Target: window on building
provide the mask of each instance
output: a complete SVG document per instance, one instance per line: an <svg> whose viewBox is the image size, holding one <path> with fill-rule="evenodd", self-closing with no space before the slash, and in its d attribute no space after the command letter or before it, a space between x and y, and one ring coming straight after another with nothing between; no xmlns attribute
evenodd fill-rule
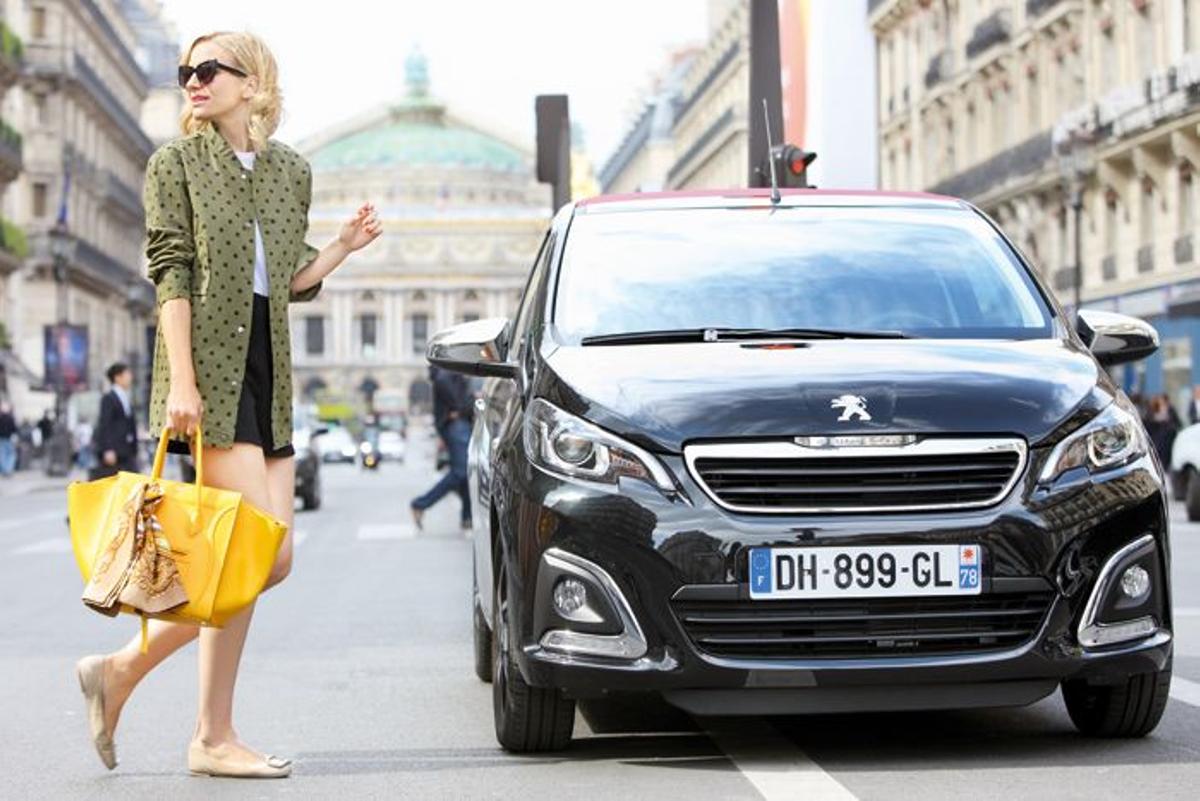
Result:
<svg viewBox="0 0 1200 801"><path fill-rule="evenodd" d="M943 153L945 164L943 171L943 175L951 175L957 170L956 159L956 152L955 129L953 119L951 118L945 122L945 145Z"/></svg>
<svg viewBox="0 0 1200 801"><path fill-rule="evenodd" d="M1057 232L1057 267L1061 269L1071 266L1069 260L1068 214L1066 206L1060 206L1056 212Z"/></svg>
<svg viewBox="0 0 1200 801"><path fill-rule="evenodd" d="M1145 245L1153 243L1154 227L1154 204L1155 200L1154 183L1147 177L1142 183L1142 188L1139 215L1139 244Z"/></svg>
<svg viewBox="0 0 1200 801"><path fill-rule="evenodd" d="M50 121L47 96L43 94L36 94L33 98L35 113L35 119L38 125L48 125Z"/></svg>
<svg viewBox="0 0 1200 801"><path fill-rule="evenodd" d="M1194 22L1194 18L1193 0L1181 0L1181 21L1183 40L1183 50L1187 52L1192 50L1194 46L1194 37L1192 29Z"/></svg>
<svg viewBox="0 0 1200 801"><path fill-rule="evenodd" d="M1105 200L1106 206L1105 211L1104 256L1109 257L1115 257L1117 249L1117 231L1119 223L1119 214L1117 193L1109 188Z"/></svg>
<svg viewBox="0 0 1200 801"><path fill-rule="evenodd" d="M419 313L411 316L410 320L411 332L410 340L413 355L423 355L426 349L428 338L428 330L429 318L427 314Z"/></svg>
<svg viewBox="0 0 1200 801"><path fill-rule="evenodd" d="M1101 94L1115 88L1118 83L1117 71L1119 64L1118 54L1114 49L1114 38L1115 23L1110 16L1106 24L1101 27L1102 36L1100 40L1100 46L1096 50L1100 66L1100 90Z"/></svg>
<svg viewBox="0 0 1200 801"><path fill-rule="evenodd" d="M36 6L31 9L31 16L30 20L31 28L31 34L34 39L42 39L46 37L46 27L47 15L46 8L41 6Z"/></svg>
<svg viewBox="0 0 1200 801"><path fill-rule="evenodd" d="M1040 87L1036 70L1030 69L1026 84L1026 95L1027 105L1026 114L1029 126L1029 133L1033 134L1041 130L1041 98ZM1034 66L1031 62L1030 67Z"/></svg>
<svg viewBox="0 0 1200 801"><path fill-rule="evenodd" d="M362 355L369 358L374 356L377 352L378 316L373 313L361 315L359 319L359 342Z"/></svg>
<svg viewBox="0 0 1200 801"><path fill-rule="evenodd" d="M469 313L471 312L462 314L462 322L472 322L480 319L480 315L476 313Z"/></svg>
<svg viewBox="0 0 1200 801"><path fill-rule="evenodd" d="M1145 3L1133 19L1133 23L1136 29L1137 40L1136 45L1139 73L1134 78L1140 81L1150 74L1155 68L1155 8L1157 4L1153 3Z"/></svg>
<svg viewBox="0 0 1200 801"><path fill-rule="evenodd" d="M39 181L32 184L32 213L35 218L41 218L46 216L48 211L48 185Z"/></svg>
<svg viewBox="0 0 1200 801"><path fill-rule="evenodd" d="M1190 163L1184 161L1179 168L1179 200L1178 204L1177 233L1182 236L1192 232L1195 210L1195 183Z"/></svg>
<svg viewBox="0 0 1200 801"><path fill-rule="evenodd" d="M310 316L305 318L305 351L308 356L322 356L325 351L325 318L321 316Z"/></svg>

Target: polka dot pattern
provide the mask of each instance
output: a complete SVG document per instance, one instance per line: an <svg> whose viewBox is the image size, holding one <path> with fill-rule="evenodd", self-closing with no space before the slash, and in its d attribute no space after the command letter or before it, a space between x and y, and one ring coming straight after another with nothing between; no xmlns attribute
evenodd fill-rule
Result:
<svg viewBox="0 0 1200 801"><path fill-rule="evenodd" d="M224 138L211 127L161 146L151 157L147 166L143 198L146 214L148 273L155 285L159 305L173 297L191 300L193 364L206 415L203 421L206 443L220 447L232 447L251 324L254 262L254 221L261 229L270 283L270 328L274 383L272 394L272 448L290 444L292 429L292 372L288 302L312 300L320 290L320 284L296 295L290 292L291 277L315 258L318 251L305 243L311 199L311 170L306 160L290 148L273 140L257 157L253 170L245 170ZM150 409L150 429L156 436L164 424L169 380L168 354L160 328L156 336Z"/></svg>

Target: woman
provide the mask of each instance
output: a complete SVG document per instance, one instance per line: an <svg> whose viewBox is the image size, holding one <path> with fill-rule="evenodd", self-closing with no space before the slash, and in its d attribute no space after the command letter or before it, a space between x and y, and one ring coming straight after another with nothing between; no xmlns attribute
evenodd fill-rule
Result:
<svg viewBox="0 0 1200 801"><path fill-rule="evenodd" d="M291 569L294 466L291 433L292 385L287 303L314 298L322 282L348 255L375 240L382 231L373 206L365 203L320 252L304 244L311 193L311 171L301 156L270 138L282 112L276 62L262 40L247 33L215 33L195 39L181 61L179 80L187 98L181 121L184 137L160 147L148 162L144 193L149 277L155 282L160 311L151 402L151 431L170 428L176 452L203 422L204 483L241 492L245 499L289 525L266 586L282 582ZM171 653L199 636L199 712L187 762L193 773L243 777L285 777L291 772L291 761L263 755L239 740L233 725L232 704L240 657L253 612L252 605L219 630L151 620L147 653L141 653L138 636L114 654L86 657L77 665L96 749L109 770L117 765L113 737L122 707L138 682Z"/></svg>

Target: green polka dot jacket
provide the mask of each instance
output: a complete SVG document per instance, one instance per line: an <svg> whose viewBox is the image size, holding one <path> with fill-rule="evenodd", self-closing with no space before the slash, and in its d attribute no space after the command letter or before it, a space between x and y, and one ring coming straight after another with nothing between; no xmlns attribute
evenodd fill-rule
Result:
<svg viewBox="0 0 1200 801"><path fill-rule="evenodd" d="M155 283L158 304L174 298L190 299L193 360L198 389L204 405L203 431L206 445L231 448L250 334L254 267L254 221L259 222L270 282L270 333L273 358L272 449L292 442L292 375L288 301L309 301L320 291L320 284L298 294L290 293L291 276L314 259L318 251L305 243L311 197L311 170L304 158L285 145L272 141L257 156L253 171L244 170L227 141L210 125L200 131L161 146L148 161L143 196L146 220L148 276ZM156 336L150 408L150 428L156 438L165 423L169 376L168 352L160 328Z"/></svg>

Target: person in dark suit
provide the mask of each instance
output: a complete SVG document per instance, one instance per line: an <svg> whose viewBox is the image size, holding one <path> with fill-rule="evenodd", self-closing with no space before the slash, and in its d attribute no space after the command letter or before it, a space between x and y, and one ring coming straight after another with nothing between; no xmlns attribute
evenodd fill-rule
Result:
<svg viewBox="0 0 1200 801"><path fill-rule="evenodd" d="M451 491L456 492L461 498L460 523L464 531L470 531L472 523L468 486L467 460L474 407L474 398L465 376L431 365L430 374L433 385L433 412L438 435L445 444L449 458L449 470L429 491L413 500L409 506L417 528L421 528L424 512Z"/></svg>
<svg viewBox="0 0 1200 801"><path fill-rule="evenodd" d="M93 472L95 478L114 475L118 470L132 472L138 471L137 446L137 428L131 393L133 377L132 370L125 364L117 362L108 369L107 376L113 388L101 398L99 418L92 436L99 464Z"/></svg>

